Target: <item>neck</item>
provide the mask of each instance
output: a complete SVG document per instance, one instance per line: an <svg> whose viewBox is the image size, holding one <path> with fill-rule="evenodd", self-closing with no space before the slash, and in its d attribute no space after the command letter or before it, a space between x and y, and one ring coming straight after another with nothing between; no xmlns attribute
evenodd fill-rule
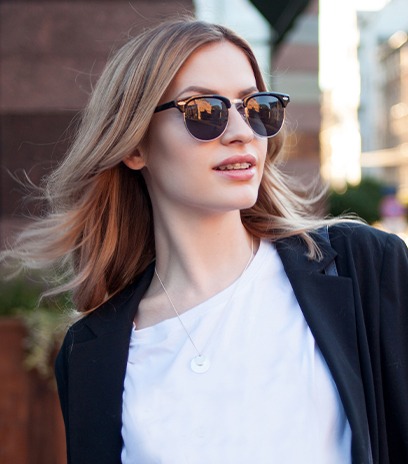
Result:
<svg viewBox="0 0 408 464"><path fill-rule="evenodd" d="M251 244L252 238L242 224L239 211L224 214L195 220L190 218L188 222L175 220L165 225L159 222L155 222L156 253L156 268L171 295L183 295L184 305L188 307L205 299L225 288L237 279L245 267L251 255ZM158 281L154 280L151 287L152 293L161 293L161 287Z"/></svg>

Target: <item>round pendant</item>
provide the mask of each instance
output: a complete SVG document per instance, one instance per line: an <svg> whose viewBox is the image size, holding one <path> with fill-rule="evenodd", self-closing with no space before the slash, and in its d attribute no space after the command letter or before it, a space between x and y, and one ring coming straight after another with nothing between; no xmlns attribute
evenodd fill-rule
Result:
<svg viewBox="0 0 408 464"><path fill-rule="evenodd" d="M202 355L198 355L192 359L190 365L193 372L198 373L203 373L207 372L210 366L210 362L208 358L206 356Z"/></svg>

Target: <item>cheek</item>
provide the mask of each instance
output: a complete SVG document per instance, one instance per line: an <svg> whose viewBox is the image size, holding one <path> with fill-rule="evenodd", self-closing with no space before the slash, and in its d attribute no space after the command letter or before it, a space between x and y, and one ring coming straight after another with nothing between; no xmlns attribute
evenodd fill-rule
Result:
<svg viewBox="0 0 408 464"><path fill-rule="evenodd" d="M164 185L175 180L179 176L181 172L185 171L189 164L185 162L188 155L187 147L182 136L179 136L176 130L171 130L163 124L159 130L152 130L149 135L149 139L146 148L146 160L145 173L147 178L151 184Z"/></svg>
<svg viewBox="0 0 408 464"><path fill-rule="evenodd" d="M265 163L268 158L269 160L270 145L268 139L257 139L259 140L258 151L258 158L263 168Z"/></svg>
<svg viewBox="0 0 408 464"><path fill-rule="evenodd" d="M174 108L172 108L155 115L152 120L149 129L149 139L150 143L160 139L172 143L172 140L183 139L187 139L188 133L185 127L182 113Z"/></svg>
<svg viewBox="0 0 408 464"><path fill-rule="evenodd" d="M183 157L187 157L186 160L191 159L191 154L198 153L204 148L203 143L196 140L190 135L185 126L182 114L176 110L170 109L167 114L157 114L149 128L146 146L148 157L153 160L153 157L163 163L178 163L183 161ZM209 145L205 145L205 151L209 149Z"/></svg>

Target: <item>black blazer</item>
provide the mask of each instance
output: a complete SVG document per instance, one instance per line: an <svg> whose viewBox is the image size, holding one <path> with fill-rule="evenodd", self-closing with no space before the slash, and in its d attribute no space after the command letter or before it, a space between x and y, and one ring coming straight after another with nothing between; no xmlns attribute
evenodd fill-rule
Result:
<svg viewBox="0 0 408 464"><path fill-rule="evenodd" d="M307 258L305 244L298 236L277 241L276 246L305 318L328 365L338 389L352 430L352 464L397 464L408 463L408 248L398 237L361 225L344 224L330 228L331 244L316 236L323 254L322 262L311 261ZM153 263L136 281L69 329L56 362L56 373L67 438L68 462L75 464L115 464L121 462L122 397L132 323L140 301L153 276L154 268ZM324 270L335 259L339 276L325 275Z"/></svg>

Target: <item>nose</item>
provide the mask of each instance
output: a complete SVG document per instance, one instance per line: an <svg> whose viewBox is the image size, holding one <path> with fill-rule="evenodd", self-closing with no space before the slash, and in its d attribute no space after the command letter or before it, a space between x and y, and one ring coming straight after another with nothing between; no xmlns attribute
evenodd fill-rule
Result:
<svg viewBox="0 0 408 464"><path fill-rule="evenodd" d="M223 143L230 143L234 142L249 143L254 137L254 133L252 129L249 125L247 121L244 108L242 103L233 103L229 109L228 119L228 123L225 131L222 137Z"/></svg>

